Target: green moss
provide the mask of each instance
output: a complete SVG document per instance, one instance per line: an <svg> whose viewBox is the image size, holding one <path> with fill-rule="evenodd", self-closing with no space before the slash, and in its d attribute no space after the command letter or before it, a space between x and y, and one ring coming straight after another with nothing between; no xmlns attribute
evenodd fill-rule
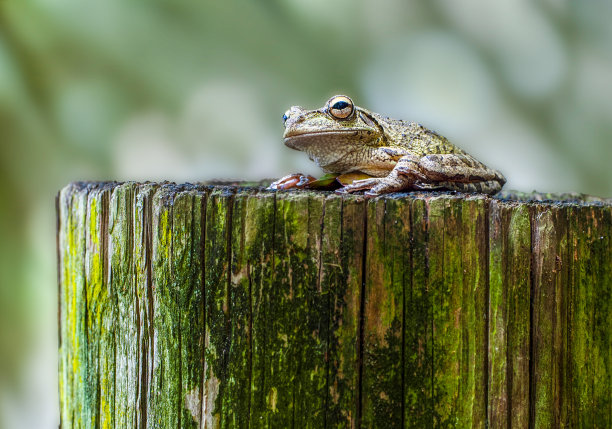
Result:
<svg viewBox="0 0 612 429"><path fill-rule="evenodd" d="M324 355L326 351L328 314L326 292L320 291L319 272L323 206L323 196L309 193L278 193L276 199L276 211L274 223L274 257L271 288L266 292L266 345L267 365L264 392L274 388L277 392L276 408L278 413L268 414L268 425L276 427L291 426L295 415L295 424L301 427L322 427L324 419L324 406L326 394L326 370Z"/></svg>
<svg viewBox="0 0 612 429"><path fill-rule="evenodd" d="M433 308L428 283L428 210L426 200L422 198L415 198L409 202L411 231L409 273L408 279L409 283L405 295L404 339L404 418L405 426L411 428L432 427L434 420L433 383L433 338L431 313Z"/></svg>
<svg viewBox="0 0 612 429"><path fill-rule="evenodd" d="M229 378L228 373L228 359L231 337L231 327L230 323L231 305L229 293L229 283L230 261L228 260L231 229L231 213L233 202L233 189L219 189L212 192L206 202L206 218L204 250L205 275L204 280L206 309L205 314L205 354L204 395L212 406L206 408L207 415L203 418L210 421L219 421L220 427L224 425L223 401L227 394L226 390Z"/></svg>
<svg viewBox="0 0 612 429"><path fill-rule="evenodd" d="M460 421L466 426L476 428L485 428L487 423L485 390L479 387L486 385L488 368L484 357L487 353L486 341L488 333L486 320L483 316L488 311L487 246L487 226L486 212L488 208L488 202L482 195L461 200L461 270L463 278L461 304L461 334L462 338L461 351L461 379L460 396L458 401Z"/></svg>
<svg viewBox="0 0 612 429"><path fill-rule="evenodd" d="M577 207L570 210L569 220L569 251L571 259L570 274L570 291L571 303L568 312L568 344L570 352L569 373L571 380L568 390L568 421L570 427L604 427L609 420L611 410L610 397L610 351L609 328L612 281L610 277L610 251L609 242L610 220L609 207L603 210L593 207Z"/></svg>
<svg viewBox="0 0 612 429"><path fill-rule="evenodd" d="M357 360L359 333L359 324L362 277L362 267L364 243L365 201L361 197L343 196L341 200L336 197L328 197L325 203L325 212L321 264L322 288L329 291L330 319L329 323L328 370L328 384L326 426L340 428L355 427L358 416L359 369Z"/></svg>
<svg viewBox="0 0 612 429"><path fill-rule="evenodd" d="M366 275L365 280L363 348L362 401L362 424L366 427L401 426L402 422L403 338L403 298L409 271L409 255L410 225L409 206L399 203L395 200L381 198L368 201Z"/></svg>
<svg viewBox="0 0 612 429"><path fill-rule="evenodd" d="M251 369L251 313L249 272L251 268L247 255L245 232L247 220L247 203L252 195L253 191L246 191L235 194L232 207L231 238L231 248L229 296L230 317L229 324L229 348L227 352L227 388L223 390L223 397L220 401L223 411L221 422L222 427L232 428L247 427L249 422L250 404Z"/></svg>
<svg viewBox="0 0 612 429"><path fill-rule="evenodd" d="M507 224L506 228L507 234L503 256L504 264L504 287L507 291L507 300L505 304L507 317L508 343L507 356L510 378L507 384L509 388L509 403L511 407L508 412L511 423L519 427L527 425L529 420L529 394L530 326L531 284L531 230L529 210L525 205L520 206L509 206L505 208Z"/></svg>
<svg viewBox="0 0 612 429"><path fill-rule="evenodd" d="M268 298L272 274L275 213L275 195L271 193L257 193L246 202L244 249L246 270L250 287L250 356L251 360L250 373L249 427L254 428L267 426L269 388L266 387L266 375L269 369L268 364L269 337L267 328Z"/></svg>
<svg viewBox="0 0 612 429"><path fill-rule="evenodd" d="M506 424L508 417L508 395L506 378L507 354L507 331L508 317L506 304L507 298L506 286L504 280L507 268L508 216L509 211L504 203L492 201L489 216L489 321L489 365L490 369L489 376L489 423L495 427Z"/></svg>

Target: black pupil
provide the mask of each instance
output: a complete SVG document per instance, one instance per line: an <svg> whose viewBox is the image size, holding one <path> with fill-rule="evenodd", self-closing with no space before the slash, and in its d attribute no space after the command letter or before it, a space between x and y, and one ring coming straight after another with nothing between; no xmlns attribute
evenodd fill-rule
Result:
<svg viewBox="0 0 612 429"><path fill-rule="evenodd" d="M333 109L342 110L348 107L349 107L349 103L348 103L345 101L337 101L332 107Z"/></svg>

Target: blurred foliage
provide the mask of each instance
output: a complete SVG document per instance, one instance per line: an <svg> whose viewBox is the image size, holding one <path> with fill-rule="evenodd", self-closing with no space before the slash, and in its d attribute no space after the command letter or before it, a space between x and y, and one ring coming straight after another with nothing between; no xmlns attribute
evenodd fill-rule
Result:
<svg viewBox="0 0 612 429"><path fill-rule="evenodd" d="M303 156L281 146L281 115L292 103L318 108L334 93L347 93L362 106L389 116L418 121L441 132L488 164L504 172L511 188L582 192L611 196L612 114L612 34L610 2L573 2L560 0L496 2L482 0L446 1L360 0L232 0L223 2L176 0L137 2L113 0L4 0L0 2L0 267L0 414L15 402L24 406L41 396L47 403L40 418L11 415L3 421L38 427L56 419L56 307L53 195L69 181L89 179L163 179L196 181L214 177L260 178L283 175L296 170L320 174Z"/></svg>

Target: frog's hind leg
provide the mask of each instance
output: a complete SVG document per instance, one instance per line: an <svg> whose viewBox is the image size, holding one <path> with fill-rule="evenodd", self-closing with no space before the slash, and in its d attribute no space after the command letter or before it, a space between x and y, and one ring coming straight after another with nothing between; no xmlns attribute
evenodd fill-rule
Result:
<svg viewBox="0 0 612 429"><path fill-rule="evenodd" d="M432 154L424 156L419 160L418 165L420 171L430 180L422 182L455 182L472 183L494 181L500 182L502 186L505 182L505 178L498 172L486 166L468 154Z"/></svg>
<svg viewBox="0 0 612 429"><path fill-rule="evenodd" d="M464 192L479 192L491 194L498 192L505 182L503 176L494 170L490 169L469 155L465 154L433 154L419 158L409 154L400 158L394 168L386 177L358 180L342 188L340 192L351 192L368 189L367 195L376 195L392 192L414 190L432 190L439 189L454 190Z"/></svg>

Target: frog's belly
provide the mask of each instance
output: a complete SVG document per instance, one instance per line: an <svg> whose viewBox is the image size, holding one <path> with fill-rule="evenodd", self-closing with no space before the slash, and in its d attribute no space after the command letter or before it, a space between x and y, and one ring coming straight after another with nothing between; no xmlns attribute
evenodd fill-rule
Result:
<svg viewBox="0 0 612 429"><path fill-rule="evenodd" d="M324 172L329 173L344 174L354 172L360 172L375 177L386 177L394 167L396 163L374 163L370 162L366 164L364 163L356 163L346 162L346 160L340 160L336 162L325 166L321 166Z"/></svg>

